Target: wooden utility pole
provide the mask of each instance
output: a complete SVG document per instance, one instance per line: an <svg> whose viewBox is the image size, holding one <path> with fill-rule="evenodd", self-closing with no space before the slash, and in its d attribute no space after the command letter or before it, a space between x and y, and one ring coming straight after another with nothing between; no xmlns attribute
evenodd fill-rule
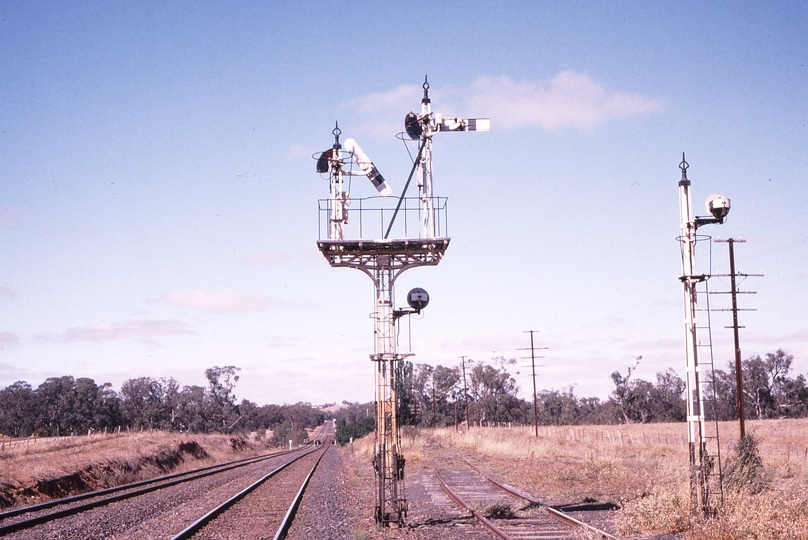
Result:
<svg viewBox="0 0 808 540"><path fill-rule="evenodd" d="M734 255L734 239L728 239L730 268L733 323L732 325L734 338L735 362L736 373L737 401L738 416L740 429L740 437L745 438L745 413L743 387L743 381L741 359L741 351L739 343L739 333L735 266Z"/></svg>
<svg viewBox="0 0 808 540"><path fill-rule="evenodd" d="M462 364L462 369L464 388L464 401L466 413L467 430L470 429L469 411L468 400L468 396L466 380L465 367L465 356L461 356Z"/></svg>
<svg viewBox="0 0 808 540"><path fill-rule="evenodd" d="M434 372L433 370L432 377L432 416L431 427L434 427L436 422L436 410L435 393L435 389Z"/></svg>
<svg viewBox="0 0 808 540"><path fill-rule="evenodd" d="M537 403L536 372L535 370L536 366L535 362L536 358L544 358L543 356L535 357L535 350L547 350L547 347L542 347L537 349L534 345L534 330L529 330L524 333L530 333L530 349L517 349L520 350L530 350L531 354L532 381L533 383L533 397L534 419L534 424L535 436L538 437L538 426ZM544 366L542 365L537 367L542 367Z"/></svg>
<svg viewBox="0 0 808 540"><path fill-rule="evenodd" d="M724 242L728 243L729 251L729 255L731 291L729 291L732 301L733 325L725 328L733 328L735 360L736 380L736 404L738 412L739 428L741 438L745 438L745 408L743 388L743 376L741 360L741 351L739 343L739 329L744 327L738 325L738 312L737 297L738 294L755 294L754 291L738 291L736 284L736 276L747 277L751 275L743 273L736 273L735 267L734 250L734 243L745 243L745 240L730 238L726 240L714 240L717 242ZM762 274L750 274L760 278ZM745 311L754 311L754 309L746 309Z"/></svg>

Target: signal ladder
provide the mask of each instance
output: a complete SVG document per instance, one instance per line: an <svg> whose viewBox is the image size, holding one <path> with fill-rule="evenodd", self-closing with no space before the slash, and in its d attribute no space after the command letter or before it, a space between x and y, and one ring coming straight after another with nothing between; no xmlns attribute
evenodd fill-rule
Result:
<svg viewBox="0 0 808 540"><path fill-rule="evenodd" d="M710 273L703 280L696 284L696 295L705 307L696 309L705 315L696 325L698 366L696 372L700 396L703 403L701 426L702 456L702 471L704 484L703 503L707 513L713 512L723 505L724 500L723 487L723 476L718 418L718 410L711 326L709 281ZM710 272L712 259L712 243L707 236L707 242L710 247Z"/></svg>

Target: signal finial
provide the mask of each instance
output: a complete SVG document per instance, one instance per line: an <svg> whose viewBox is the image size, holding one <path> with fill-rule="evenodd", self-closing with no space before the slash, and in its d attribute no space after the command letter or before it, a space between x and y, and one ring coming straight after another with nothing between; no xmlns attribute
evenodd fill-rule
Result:
<svg viewBox="0 0 808 540"><path fill-rule="evenodd" d="M685 153L683 152L682 160L679 165L679 167L682 172L682 177L680 181L680 185L689 185L690 183L686 175L686 172L689 167L689 165L685 159Z"/></svg>
<svg viewBox="0 0 808 540"><path fill-rule="evenodd" d="M425 80L422 86L422 87L424 91L424 95L422 99L422 104L428 104L431 102L428 95L429 85L426 74L425 76Z"/></svg>

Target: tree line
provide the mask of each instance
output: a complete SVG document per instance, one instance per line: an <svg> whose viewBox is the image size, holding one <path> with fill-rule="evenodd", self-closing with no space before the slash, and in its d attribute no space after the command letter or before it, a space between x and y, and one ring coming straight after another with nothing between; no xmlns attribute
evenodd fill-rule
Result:
<svg viewBox="0 0 808 540"><path fill-rule="evenodd" d="M376 422L375 417L376 413L375 404L372 402L363 404L357 403L349 403L343 400L344 407L339 410L335 422L335 437L337 442L342 445L349 443L353 439L358 439L372 432L376 429Z"/></svg>
<svg viewBox="0 0 808 540"><path fill-rule="evenodd" d="M236 366L215 366L205 371L208 386L181 385L172 377L162 378L143 377L126 380L117 393L110 383L96 384L92 378L75 378L71 376L51 377L35 388L25 381L17 381L0 391L0 433L10 437L53 436L112 431L118 429L157 429L170 431L243 433L257 432L260 437L274 438L280 445L291 439L298 444L307 437L306 428L312 428L323 423L325 414L308 403L289 405L260 405L245 399L237 402L234 388L239 379Z"/></svg>
<svg viewBox="0 0 808 540"><path fill-rule="evenodd" d="M763 357L753 356L741 362L742 383L745 417L751 419L784 418L800 418L808 416L808 387L805 376L800 374L793 378L789 376L794 357L781 349L773 353L768 353ZM729 362L726 370L716 370L715 386L717 415L720 420L737 419L737 391L735 362Z"/></svg>
<svg viewBox="0 0 808 540"><path fill-rule="evenodd" d="M302 443L310 429L333 417L307 403L288 405L258 405L246 399L238 402L234 393L239 367L215 367L205 370L208 386L180 385L175 379L143 377L126 380L117 393L108 382L99 385L91 378L50 377L36 388L20 380L0 390L0 434L15 437L69 435L125 429L158 429L172 431L246 433L254 432L283 444L289 440ZM535 420L532 396L522 399L511 371L517 361L498 356L489 363L469 361L451 367L399 362L395 376L399 424L424 426L530 424ZM622 373L617 370L610 375L614 389L606 400L575 395L575 386L536 392L536 421L543 425L568 425L667 422L685 421L685 383L672 368L656 374L656 382L635 378L634 373L642 357ZM804 375L790 376L794 357L781 349L763 356L752 356L741 362L746 419L808 417L808 384ZM724 370L718 369L706 393L716 407L708 407L708 416L728 421L737 418L737 390L734 361ZM374 404L351 405L336 414L339 441L363 435L375 429Z"/></svg>
<svg viewBox="0 0 808 540"><path fill-rule="evenodd" d="M397 375L396 386L400 401L399 420L402 425L441 426L457 425L469 422L473 425L532 424L535 418L532 395L525 399L516 396L519 390L510 372L517 361L499 356L488 363L469 361L451 367L401 362ZM676 422L686 420L685 381L672 369L657 373L655 382L636 378L633 374L643 357L639 357L622 373L616 370L610 376L614 389L606 399L576 396L574 384L560 390L537 390L535 416L540 425L565 425ZM743 386L746 419L808 417L808 387L805 376L789 377L793 356L780 349L773 353L751 357L742 362ZM715 369L715 381L706 391L715 407L708 407L708 417L729 420L737 418L735 371L734 362L730 362L726 370Z"/></svg>

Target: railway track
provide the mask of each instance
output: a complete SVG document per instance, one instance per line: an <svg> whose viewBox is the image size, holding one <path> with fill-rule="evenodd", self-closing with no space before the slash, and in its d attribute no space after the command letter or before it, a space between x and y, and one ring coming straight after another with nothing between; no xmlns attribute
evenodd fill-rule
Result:
<svg viewBox="0 0 808 540"><path fill-rule="evenodd" d="M11 538L109 538L190 538L196 534L206 537L205 531L214 521L222 523L230 508L237 508L260 491L272 479L286 479L287 484L296 481L300 497L303 491L297 478L313 473L312 464L324 455L333 436L333 425L325 424L314 442L298 449L252 457L127 485L0 513L0 536ZM263 491L274 501L279 490ZM291 496L284 509L290 519L295 513L289 509ZM261 536L266 537L266 529Z"/></svg>
<svg viewBox="0 0 808 540"><path fill-rule="evenodd" d="M320 461L331 446L326 446L323 451L309 453L276 469L216 507L174 536L170 540L180 540L229 537L229 532L237 530L240 537L247 538L267 537L267 532L276 531L272 539L277 540L284 538L293 519L306 488ZM270 486L266 485L266 481L277 476L279 480Z"/></svg>
<svg viewBox="0 0 808 540"><path fill-rule="evenodd" d="M519 539L560 539L588 538L610 540L616 540L616 537L591 525L587 524L564 512L544 505L534 497L516 488L496 481L466 461L472 470L439 471L436 467L434 472L439 485L452 501L472 514L481 526L497 537L504 540ZM512 507L515 500L521 500L528 502L522 512L514 512Z"/></svg>

